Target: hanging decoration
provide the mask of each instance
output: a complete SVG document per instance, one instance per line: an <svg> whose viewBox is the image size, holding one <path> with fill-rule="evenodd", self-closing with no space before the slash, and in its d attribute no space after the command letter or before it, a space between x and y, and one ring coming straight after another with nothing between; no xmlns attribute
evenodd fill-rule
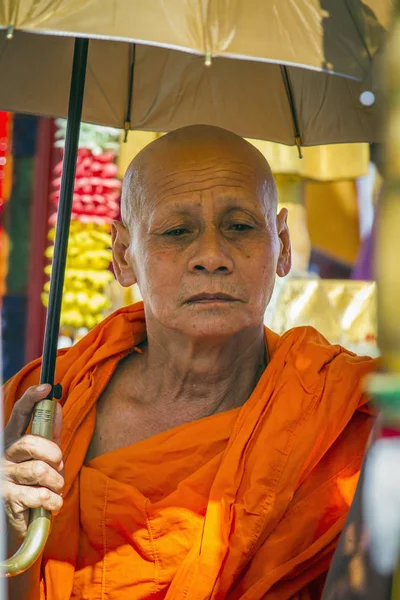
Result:
<svg viewBox="0 0 400 600"><path fill-rule="evenodd" d="M111 222L119 216L119 205L121 182L117 177L117 166L115 162L118 151L120 130L83 124L81 130L72 207L72 217L66 269L61 319L61 332L60 345L70 345L104 318L104 312L109 306L110 302L105 291L113 277L110 267L111 259L111 241L110 228ZM52 242L46 251L46 257L51 260L53 253L56 221L61 179L62 160L54 168L53 190L51 198L55 211L50 218L50 227L48 238ZM65 121L57 120L56 146L63 148L65 137ZM46 282L42 298L47 306L50 283ZM46 274L51 275L51 265L45 268Z"/></svg>
<svg viewBox="0 0 400 600"><path fill-rule="evenodd" d="M11 193L12 177L11 140L11 136L13 120L11 113L0 111L0 307L1 305L1 299L4 295L6 291L6 281L8 269L9 239L3 225L3 212L5 205L9 198Z"/></svg>

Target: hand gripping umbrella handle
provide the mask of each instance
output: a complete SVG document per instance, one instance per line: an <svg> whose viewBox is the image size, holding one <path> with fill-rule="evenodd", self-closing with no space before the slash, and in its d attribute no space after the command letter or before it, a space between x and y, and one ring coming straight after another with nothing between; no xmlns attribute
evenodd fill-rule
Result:
<svg viewBox="0 0 400 600"><path fill-rule="evenodd" d="M35 508L30 510L30 515L28 529L26 536L21 546L14 556L0 565L2 571L7 576L17 575L23 572L33 564L42 552L48 537L50 531L51 519L51 513L43 508ZM37 403L34 410L31 428L31 433L49 439L53 439L53 426L56 402L50 399L46 399Z"/></svg>
<svg viewBox="0 0 400 600"><path fill-rule="evenodd" d="M54 249L50 286L49 301L47 313L40 382L50 384L53 390L64 279L75 176L84 90L88 48L88 39L76 39L75 43L70 91L66 137ZM40 509L31 509L27 534L22 545L15 555L0 564L0 573L6 576L16 575L29 569L43 551L50 530L51 516L47 510ZM52 390L52 395L36 404L33 415L31 433L52 439L55 408Z"/></svg>

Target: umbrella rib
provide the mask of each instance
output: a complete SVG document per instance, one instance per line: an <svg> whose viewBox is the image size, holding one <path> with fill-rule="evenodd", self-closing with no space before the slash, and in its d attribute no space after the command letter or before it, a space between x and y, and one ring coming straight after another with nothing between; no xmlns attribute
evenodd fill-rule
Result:
<svg viewBox="0 0 400 600"><path fill-rule="evenodd" d="M294 96L288 73L287 67L283 65L280 66L282 78L286 93L288 101L291 114L294 133L295 143L298 149L299 154L299 158L302 158L302 154L301 147L302 143L299 125L296 109L295 107Z"/></svg>
<svg viewBox="0 0 400 600"><path fill-rule="evenodd" d="M128 94L127 108L125 120L124 125L124 132L125 130L124 138L124 142L127 142L128 133L131 127L131 114L133 95L134 74L135 62L136 48L136 44L134 43L130 45L129 63Z"/></svg>
<svg viewBox="0 0 400 600"><path fill-rule="evenodd" d="M372 56L366 42L358 25L358 23L350 7L348 0L345 0L345 5L349 14L354 27L359 38L368 56L370 63L372 60Z"/></svg>

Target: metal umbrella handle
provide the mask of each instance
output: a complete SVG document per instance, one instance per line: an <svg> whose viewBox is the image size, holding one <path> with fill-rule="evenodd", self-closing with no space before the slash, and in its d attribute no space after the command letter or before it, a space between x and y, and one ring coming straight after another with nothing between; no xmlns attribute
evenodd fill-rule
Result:
<svg viewBox="0 0 400 600"><path fill-rule="evenodd" d="M75 42L69 102L64 158L56 230L49 296L40 379L40 383L52 384L52 391L47 398L37 403L34 410L31 433L52 440L55 406L54 381L61 308L71 215L77 156L85 81L88 47L88 39L76 39ZM3 575L10 576L19 574L30 568L43 551L50 531L51 513L41 508L30 509L30 516L27 534L21 546L15 555L0 564L0 570Z"/></svg>

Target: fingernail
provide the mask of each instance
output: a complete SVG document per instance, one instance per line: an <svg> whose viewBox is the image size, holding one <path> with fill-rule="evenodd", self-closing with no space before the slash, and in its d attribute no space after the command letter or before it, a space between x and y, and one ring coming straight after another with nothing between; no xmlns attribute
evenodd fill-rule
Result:
<svg viewBox="0 0 400 600"><path fill-rule="evenodd" d="M38 386L37 387L37 391L40 392L45 391L48 387L49 384L42 384Z"/></svg>

